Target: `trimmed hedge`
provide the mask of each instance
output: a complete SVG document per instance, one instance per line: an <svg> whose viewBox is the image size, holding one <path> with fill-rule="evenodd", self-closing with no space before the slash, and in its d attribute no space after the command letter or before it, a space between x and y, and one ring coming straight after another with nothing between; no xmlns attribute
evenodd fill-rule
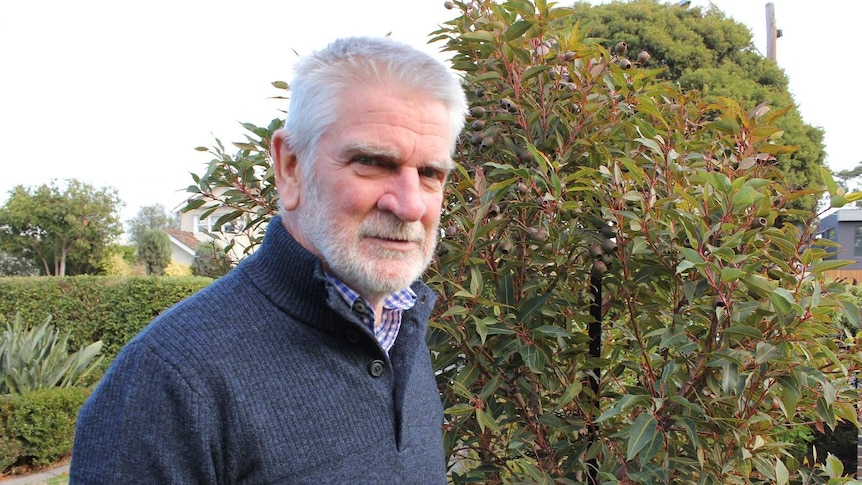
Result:
<svg viewBox="0 0 862 485"><path fill-rule="evenodd" d="M49 464L71 452L77 413L89 394L89 390L78 388L52 388L25 393L0 395L0 474L13 465L27 464L40 466Z"/></svg>
<svg viewBox="0 0 862 485"><path fill-rule="evenodd" d="M103 276L74 276L70 277L10 277L0 278L0 323L12 320L19 311L26 323L43 322L50 314L53 324L62 331L71 331L70 343L74 350L97 340L103 341L102 353L108 363L126 343L156 316L169 307L208 285L213 279L202 277L165 277L143 276L125 277Z"/></svg>

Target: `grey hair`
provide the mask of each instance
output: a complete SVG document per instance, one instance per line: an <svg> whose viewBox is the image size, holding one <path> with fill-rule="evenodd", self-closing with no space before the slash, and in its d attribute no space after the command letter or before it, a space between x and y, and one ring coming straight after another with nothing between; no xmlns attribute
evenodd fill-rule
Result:
<svg viewBox="0 0 862 485"><path fill-rule="evenodd" d="M290 103L285 125L291 150L295 153L301 165L310 164L320 137L339 115L339 96L346 89L362 84L374 86L392 82L441 102L448 111L452 133L450 150L454 152L455 143L464 125L467 109L466 98L459 79L449 68L429 55L405 44L383 37L349 37L336 40L324 48L300 59L295 66L293 79L290 83Z"/></svg>

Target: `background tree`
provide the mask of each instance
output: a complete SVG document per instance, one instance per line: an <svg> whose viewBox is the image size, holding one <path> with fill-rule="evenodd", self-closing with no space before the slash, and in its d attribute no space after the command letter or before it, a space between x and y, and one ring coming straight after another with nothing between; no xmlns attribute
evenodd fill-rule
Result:
<svg viewBox="0 0 862 485"><path fill-rule="evenodd" d="M147 274L154 275L162 275L165 268L171 263L171 246L168 234L163 229L146 229L138 234L137 255L137 260L142 263Z"/></svg>
<svg viewBox="0 0 862 485"><path fill-rule="evenodd" d="M163 230L170 229L180 229L180 223L177 214L169 214L163 205L159 204L141 207L133 218L127 221L127 225L129 240L132 244L137 245L141 238L141 234L147 230L154 229L159 229Z"/></svg>
<svg viewBox="0 0 862 485"><path fill-rule="evenodd" d="M20 185L13 188L7 201L0 211L0 249L12 256L29 260L39 267L42 274L51 275L98 274L106 255L106 249L123 231L118 217L122 204L113 188L97 188L77 180L72 179L59 184L55 182L28 189Z"/></svg>
<svg viewBox="0 0 862 485"><path fill-rule="evenodd" d="M797 190L815 187L820 181L820 167L824 166L825 154L823 130L804 123L789 91L787 77L777 64L759 54L753 44L751 32L746 26L727 17L714 4L704 12L700 7L681 7L675 2L660 2L656 0L637 0L626 2L613 2L595 6L577 2L573 8L585 36L599 38L609 50L620 41L628 43L631 61L636 63L640 52L645 51L651 55L645 66L664 68L659 77L679 84L681 88L701 91L710 102L722 97L740 100L748 110L764 103L776 109L791 107L776 123L783 132L782 143L798 147L794 152L776 156L777 162L784 172L786 183ZM819 201L809 194L794 200L793 207L814 209Z"/></svg>

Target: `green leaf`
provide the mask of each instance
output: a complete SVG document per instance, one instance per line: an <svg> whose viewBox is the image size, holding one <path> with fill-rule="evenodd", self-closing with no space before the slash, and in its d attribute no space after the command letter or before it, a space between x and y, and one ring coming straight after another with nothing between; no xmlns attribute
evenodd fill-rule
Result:
<svg viewBox="0 0 862 485"><path fill-rule="evenodd" d="M484 432L487 429L489 429L496 433L500 433L500 429L498 424L491 414L482 409L476 409L476 418L481 430Z"/></svg>
<svg viewBox="0 0 862 485"><path fill-rule="evenodd" d="M525 20L520 21L516 22L509 27L503 36L503 40L508 42L521 37L523 34L533 26L533 22Z"/></svg>
<svg viewBox="0 0 862 485"><path fill-rule="evenodd" d="M658 422L653 415L646 413L642 413L636 418L629 431L630 435L627 447L627 460L631 460L635 458L640 451L652 444L652 442L660 437L657 431ZM649 461L653 456L645 456L641 458L643 462Z"/></svg>
<svg viewBox="0 0 862 485"><path fill-rule="evenodd" d="M464 415L471 414L475 408L471 404L465 403L458 403L444 410L444 413L450 415Z"/></svg>
<svg viewBox="0 0 862 485"><path fill-rule="evenodd" d="M827 189L830 196L833 197L837 194L837 185L832 175L831 171L827 168L823 166L819 166L820 175Z"/></svg>

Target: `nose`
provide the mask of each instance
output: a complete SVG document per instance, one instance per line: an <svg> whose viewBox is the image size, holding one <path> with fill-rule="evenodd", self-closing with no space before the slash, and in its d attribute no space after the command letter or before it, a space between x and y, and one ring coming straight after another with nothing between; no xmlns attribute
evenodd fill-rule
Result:
<svg viewBox="0 0 862 485"><path fill-rule="evenodd" d="M384 193L378 200L377 205L378 209L392 213L401 220L405 222L419 221L424 215L427 209L424 198L419 175L417 170L401 169L397 175L391 179Z"/></svg>

